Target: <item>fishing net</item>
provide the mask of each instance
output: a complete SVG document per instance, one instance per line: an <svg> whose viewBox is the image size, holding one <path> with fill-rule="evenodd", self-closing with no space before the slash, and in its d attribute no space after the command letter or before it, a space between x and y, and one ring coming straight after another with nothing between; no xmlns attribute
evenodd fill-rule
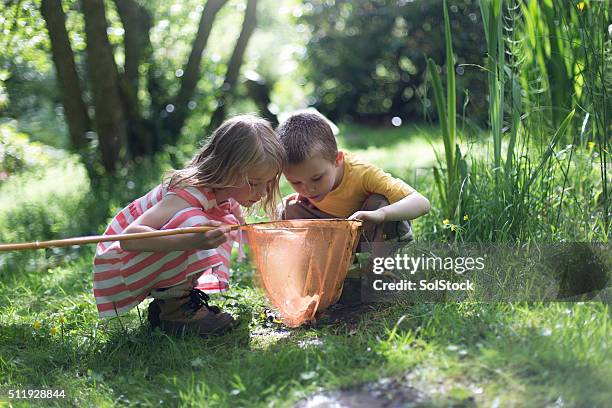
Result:
<svg viewBox="0 0 612 408"><path fill-rule="evenodd" d="M324 310L338 300L347 271L353 257L360 233L361 221L337 220L313 220L307 219L270 222L252 225L245 228L252 251L259 282L270 302L280 313L282 320L287 326L295 327L314 319L316 314Z"/></svg>

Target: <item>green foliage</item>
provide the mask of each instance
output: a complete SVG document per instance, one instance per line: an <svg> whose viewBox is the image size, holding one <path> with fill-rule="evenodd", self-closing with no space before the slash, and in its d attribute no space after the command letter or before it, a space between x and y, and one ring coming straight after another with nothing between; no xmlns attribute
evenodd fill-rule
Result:
<svg viewBox="0 0 612 408"><path fill-rule="evenodd" d="M567 304L562 303L538 304L416 303L371 308L356 313L353 320L291 330L269 324L260 317L267 301L253 285L252 266L233 263L232 291L215 297L213 302L237 316L241 324L235 331L218 338L170 337L152 329L133 311L119 320L100 320L92 296L91 269L92 247L74 249L20 252L0 255L0 323L4 329L0 341L0 368L4 375L0 381L2 389L25 384L49 388L64 388L69 396L67 403L76 406L154 406L161 400L170 405L257 406L292 404L322 390L358 390L362 383L374 384L382 378L414 385L430 405L505 403L523 405L552 403L560 398L572 405L603 405L609 398L610 374L608 307L601 303ZM110 215L158 181L156 175L166 168L170 158L160 154L157 165L142 163L136 168L127 168L100 190L114 193L98 194L91 190L81 164L47 166L41 176L25 172L0 187L0 241L45 239L100 232ZM341 126L340 143L368 159L405 178L435 204L440 202L428 171L416 172L415 166L430 167L435 158L424 139L429 138L440 148L432 127L405 126L388 130L353 125ZM482 159L471 167L476 201L468 202L469 220L461 222L460 231L468 239L526 237L543 239L558 207L550 207L565 191L554 190L561 180L535 179L528 211L515 214L526 218L523 224L501 225L491 180L478 178L490 171ZM589 230L595 204L597 160L594 149L577 151L569 161L569 152L556 150L547 157L559 169L572 162L569 184L576 187L576 199L567 200L554 239L601 239ZM446 240L449 232L439 227L442 218L435 208L432 214L414 222L419 239ZM471 145L470 156L487 158L487 139L478 136ZM146 313L144 305L139 309L143 319ZM532 221L547 214L541 223ZM419 165L425 155L430 161ZM411 158L399 162L398 156ZM97 213L96 204L105 210ZM409 179L414 169L417 177Z"/></svg>
<svg viewBox="0 0 612 408"><path fill-rule="evenodd" d="M561 399L572 406L602 406L610 399L609 308L601 303L567 304L562 303L536 304L427 303L411 305L403 304L373 307L357 315L354 321L289 330L272 325L259 317L266 303L260 293L247 285L237 285L225 295L215 295L215 301L238 317L242 325L225 336L206 339L189 336L169 337L141 322L136 311L118 320L101 320L97 317L88 276L89 258L81 257L40 275L21 271L16 282L0 281L0 322L4 329L0 342L2 379L0 386L10 388L24 385L65 389L68 399L60 401L62 406L157 406L161 403L176 406L285 406L323 391L341 389L354 395L371 397L375 392L360 391L363 383L375 388L379 380L384 382L384 397L392 397L418 390L419 400L429 406L465 405L470 404L545 405ZM250 274L249 265L242 265L237 275Z"/></svg>
<svg viewBox="0 0 612 408"><path fill-rule="evenodd" d="M605 104L597 106L593 101L606 94L604 83L596 79L606 70L605 63L596 64L590 80L584 79L585 71L570 78L576 90L567 103L561 100L553 78L546 87L535 91L531 88L533 72L540 72L541 67L535 59L526 58L523 50L525 39L523 20L525 10L538 10L538 2L531 2L528 9L521 9L523 3L494 1L484 1L480 2L488 47L486 68L488 79L491 138L486 147L493 147L486 155L472 146L466 154L471 156L468 176L462 177L460 196L451 181L457 177L460 152L453 147L454 136L450 119L454 116L448 96L444 99L441 81L435 64L429 59L429 69L443 137L446 168L434 169L433 184L437 186L441 216L447 219L443 228L452 230L454 239L506 241L577 239L608 241L610 228L610 206L607 149L587 140L600 132L596 123L592 125L592 136L588 136L589 112L583 118L581 131L577 132L576 109L567 110L567 106L589 106L593 116L599 117L601 128L608 128ZM555 30L568 32L566 37L553 37L549 31L541 32L541 43L566 42L585 30L566 20L562 29ZM585 35L581 47L605 56L606 48L596 48L593 44L603 45L602 41L594 40ZM537 98L547 97L551 106L544 108L533 103L532 94ZM602 9L587 11L588 4L582 3L578 12L603 14ZM557 44L560 54L572 58L571 49ZM585 89L599 89L588 97L579 92L585 83ZM452 72L447 70L447 84L452 84ZM510 118L510 126L504 129L507 114ZM606 34L599 32L593 37L601 37ZM447 46L447 55L452 55L452 50ZM562 6L554 2L547 5ZM504 29L502 21L509 23Z"/></svg>
<svg viewBox="0 0 612 408"><path fill-rule="evenodd" d="M29 0L9 1L0 2L0 33L0 46L2 50L0 57L0 69L15 68L12 64L29 67L31 71L47 72L52 69L51 62L47 55L48 40L45 34L45 24L39 14L39 1Z"/></svg>
<svg viewBox="0 0 612 408"><path fill-rule="evenodd" d="M480 5L485 31L485 36L487 44L487 62L486 66L488 82L489 100L489 117L493 135L494 157L494 171L497 172L501 171L501 147L502 131L504 111L504 91L505 87L503 78L505 62L504 41L502 26L502 9L503 4L502 0L481 0Z"/></svg>
<svg viewBox="0 0 612 408"><path fill-rule="evenodd" d="M9 123L7 124L0 124L0 182L6 179L10 176L26 170L32 170L47 164L51 161L51 150L36 142L30 142L28 135L17 132L13 125Z"/></svg>
<svg viewBox="0 0 612 408"><path fill-rule="evenodd" d="M4 70L3 70L1 71L0 72L0 109L4 108L8 103L9 101L8 96L6 92L6 88L4 83L8 77L8 71Z"/></svg>
<svg viewBox="0 0 612 408"><path fill-rule="evenodd" d="M2 52L0 56L0 116L14 117L40 109L45 100L56 97L52 64L47 52L49 46L48 39L45 33L45 24L39 14L37 1L0 2L0 48Z"/></svg>
<svg viewBox="0 0 612 408"><path fill-rule="evenodd" d="M407 181L432 201L432 213L413 222L417 238L423 241L609 241L610 233L610 130L608 104L610 70L609 1L564 2L555 0L522 2L481 1L484 28L474 23L466 30L462 20L476 5L450 1L450 9L440 13L441 2L306 2L304 8L288 8L310 26L312 36L307 56L320 70L311 70L318 104L333 116L352 115L367 118L416 114L417 99L427 100L423 76L427 68L442 131L429 126L371 127L340 123L339 144ZM158 406L161 400L170 405L263 406L291 404L318 390L349 389L384 378L419 389L427 405L604 406L611 398L609 307L605 303L495 304L462 303L393 305L359 312L354 321L287 331L261 320L266 301L254 287L250 264L234 264L233 289L215 302L239 317L240 328L221 338L168 337L142 324L136 310L119 320L99 320L92 297L91 270L92 247L0 254L0 389L19 387L66 388L71 406ZM154 158L126 164L116 175L91 184L77 158L30 141L41 133L20 134L25 125L0 124L0 222L0 242L31 241L101 233L111 215L158 183L170 163L187 161L198 144L214 91L222 77L224 59L231 47L229 31L238 29L239 2L234 2L220 16L212 53L205 58L206 81L201 81L195 114L187 125L189 136ZM191 14L200 3L146 2L155 12L155 52L162 60L157 72L171 92L194 31ZM466 89L466 77L455 76L455 62L475 62L465 48L479 54L488 48L487 67L490 129L481 130L469 124L478 112L468 112L457 127L456 90ZM0 67L9 99L2 116L47 86L53 74L34 55L47 55L33 43L26 46L34 54L17 64L17 55L7 52L0 59L13 65ZM413 97L401 101L402 110L385 109L385 98L398 92L404 73L413 81ZM65 2L78 60L83 47L77 2ZM54 101L34 108L41 119L56 115ZM117 17L111 10L111 38L121 55ZM2 17L15 17L18 2L2 3ZM471 98L485 100L482 84L469 87ZM25 40L29 23L10 32ZM433 149L445 150L437 165ZM276 75L268 53L268 75ZM54 100L54 92L42 93L41 99ZM59 139L52 125L47 126L54 140ZM447 60L442 72L433 63ZM289 99L293 84L282 92ZM9 18L0 21L11 31ZM39 72L28 82L27 72ZM252 60L248 68L262 68ZM423 51L431 58L426 67Z"/></svg>
<svg viewBox="0 0 612 408"><path fill-rule="evenodd" d="M447 92L446 98L444 97L440 78L435 62L429 57L428 61L428 71L433 83L434 98L443 139L445 156L445 169L434 168L434 179L440 195L442 211L446 219L458 222L462 212L460 203L461 191L467 179L467 165L461 154L460 146L456 143L457 138L456 117L456 99L454 57L451 30L446 0L443 4L443 9L445 33L445 46L447 58L446 64Z"/></svg>
<svg viewBox="0 0 612 408"><path fill-rule="evenodd" d="M421 116L423 102L427 112L431 105L425 84L427 65L423 54L440 61L444 59L445 43L442 30L437 29L445 24L441 11L442 1L389 1L328 2L318 1L306 1L302 20L309 26L311 36L307 46L308 76L315 86L315 105L324 113L332 118L353 118L362 122L385 123L393 116L412 118ZM476 3L467 1L451 1L450 9L452 16L451 26L457 45L458 63L478 63L483 52L482 32L479 23ZM461 66L461 76L458 82L460 93L469 88L476 120L482 113L483 103L483 86L477 73L468 72Z"/></svg>

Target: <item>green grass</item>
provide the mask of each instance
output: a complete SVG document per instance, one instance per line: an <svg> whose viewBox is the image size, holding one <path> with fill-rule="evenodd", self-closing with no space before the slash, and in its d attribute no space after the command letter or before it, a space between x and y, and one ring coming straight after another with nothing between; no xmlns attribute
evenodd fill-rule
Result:
<svg viewBox="0 0 612 408"><path fill-rule="evenodd" d="M420 406L548 406L562 403L568 406L605 406L612 397L612 368L610 310L604 303L428 303L379 305L345 321L290 330L266 321L260 314L267 308L264 296L253 286L252 267L247 263L235 263L232 290L213 299L240 320L239 328L222 337L205 339L190 336L173 338L151 329L135 310L120 319L103 320L98 317L92 295L91 264L93 247L72 249L0 254L0 403L6 402L8 389L44 388L65 389L67 400L48 403L60 406L160 406L160 401L169 406L290 406L303 398L329 390L359 390L363 383L374 384L388 378L396 388L412 387L420 391ZM13 240L44 239L89 228L100 233L103 223L91 225L77 214L92 208L86 183L49 189L50 179L82 180L79 166L60 166L61 172L52 168L35 178L13 178L1 187L0 234ZM410 182L436 204L437 200L430 169L436 161L429 142L439 149L443 146L435 128L410 126L383 130L341 125L340 144ZM415 223L418 237L441 242L449 238L435 207L431 214ZM574 155L575 174L583 174L597 164L590 151ZM486 214L474 214L461 233L485 234ZM488 146L475 140L471 148L473 156ZM482 202L470 204L486 213L486 194L482 192ZM561 220L571 219L573 208L564 206ZM109 197L114 212L123 197ZM574 192L577 196L593 194L586 186ZM146 303L139 308L144 320ZM596 204L592 202L581 204L587 209Z"/></svg>
<svg viewBox="0 0 612 408"><path fill-rule="evenodd" d="M407 372L412 373L410 385L415 386L426 396L427 407L472 403L489 405L496 400L503 405L543 406L561 399L571 406L604 406L611 396L610 334L609 308L599 303L569 304L427 304L383 306L362 315L357 323L289 330L266 324L259 316L265 305L264 298L251 287L250 270L245 264L235 271L236 284L220 304L239 318L242 326L221 338L169 337L142 324L136 311L119 320L98 320L92 299L88 257L84 257L42 274L23 274L9 285L1 284L0 304L2 388L59 388L65 390L68 398L61 406L157 406L161 400L171 406L286 406L316 391L351 386L385 377L399 378ZM52 326L61 329L54 336L50 332ZM42 328L35 330L34 322L41 322Z"/></svg>

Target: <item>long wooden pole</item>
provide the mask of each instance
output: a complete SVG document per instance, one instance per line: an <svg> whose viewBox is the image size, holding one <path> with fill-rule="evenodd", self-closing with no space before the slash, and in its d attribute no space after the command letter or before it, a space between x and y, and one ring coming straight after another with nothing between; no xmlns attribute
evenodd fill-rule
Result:
<svg viewBox="0 0 612 408"><path fill-rule="evenodd" d="M0 251L10 251L36 249L80 245L94 243L148 238L164 236L193 233L204 233L224 226L202 226L200 227L188 227L155 231L129 234L107 235L90 236L46 241L38 241L26 243L8 244L0 244ZM231 231L244 227L246 225L227 225Z"/></svg>

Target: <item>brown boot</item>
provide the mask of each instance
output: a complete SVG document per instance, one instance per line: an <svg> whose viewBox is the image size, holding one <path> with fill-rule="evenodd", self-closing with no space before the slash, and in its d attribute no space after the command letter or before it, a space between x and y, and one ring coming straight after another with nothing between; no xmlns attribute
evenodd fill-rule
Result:
<svg viewBox="0 0 612 408"><path fill-rule="evenodd" d="M222 312L218 307L208 305L209 296L198 289L193 288L188 291L183 290L181 296L161 299L157 298L149 304L148 315L148 319L153 327L159 327L164 331L170 334L180 334L186 332L195 333L201 335L220 334L232 328L235 321L230 314Z"/></svg>

